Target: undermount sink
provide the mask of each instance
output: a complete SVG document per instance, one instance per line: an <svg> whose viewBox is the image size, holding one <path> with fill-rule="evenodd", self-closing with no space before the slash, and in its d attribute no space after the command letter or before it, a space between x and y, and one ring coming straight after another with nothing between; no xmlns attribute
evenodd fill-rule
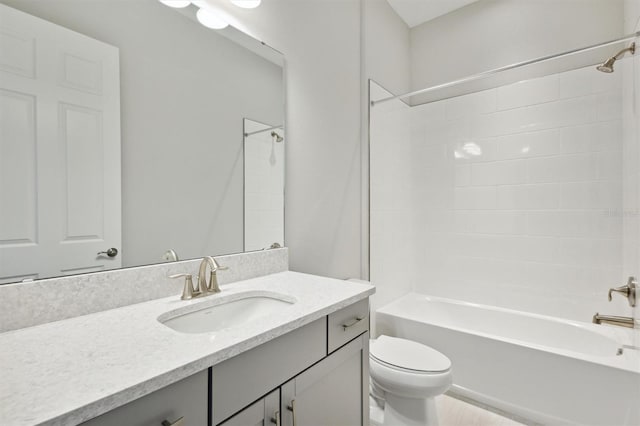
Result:
<svg viewBox="0 0 640 426"><path fill-rule="evenodd" d="M242 294L235 294L223 300L211 300L212 304L205 302L187 308L188 312L181 310L167 313L159 317L158 321L170 328L179 332L188 333L208 333L243 325L255 320L275 313L294 304L296 299L278 293L249 292Z"/></svg>

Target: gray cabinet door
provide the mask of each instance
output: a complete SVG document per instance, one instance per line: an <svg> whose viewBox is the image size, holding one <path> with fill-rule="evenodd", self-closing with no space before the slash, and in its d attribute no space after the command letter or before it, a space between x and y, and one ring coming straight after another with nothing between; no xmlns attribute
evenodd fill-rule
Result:
<svg viewBox="0 0 640 426"><path fill-rule="evenodd" d="M368 347L369 333L367 332L341 348L282 386L281 412L283 426L345 426L368 425Z"/></svg>
<svg viewBox="0 0 640 426"><path fill-rule="evenodd" d="M202 426L207 424L208 418L208 370L205 370L113 410L82 424L87 426L160 426L164 420L172 424L182 417L181 426Z"/></svg>
<svg viewBox="0 0 640 426"><path fill-rule="evenodd" d="M222 423L218 426L256 426L279 425L280 415L279 409L280 403L280 391L277 389L262 399L249 406Z"/></svg>
<svg viewBox="0 0 640 426"><path fill-rule="evenodd" d="M323 358L326 354L326 319L322 318L220 363L212 367L212 379L211 400L213 424L219 424L234 414Z"/></svg>

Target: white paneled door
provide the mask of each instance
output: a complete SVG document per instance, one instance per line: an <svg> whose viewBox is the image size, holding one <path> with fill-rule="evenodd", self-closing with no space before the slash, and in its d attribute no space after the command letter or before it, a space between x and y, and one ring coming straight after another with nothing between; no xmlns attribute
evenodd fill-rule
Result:
<svg viewBox="0 0 640 426"><path fill-rule="evenodd" d="M119 50L114 47L0 4L0 283L102 270L121 267L121 255L110 256L97 253L121 247L121 208Z"/></svg>

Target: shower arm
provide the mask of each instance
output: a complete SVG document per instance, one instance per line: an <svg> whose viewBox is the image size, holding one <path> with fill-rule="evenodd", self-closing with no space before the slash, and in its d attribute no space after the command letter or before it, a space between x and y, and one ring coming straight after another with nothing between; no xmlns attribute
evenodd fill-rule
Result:
<svg viewBox="0 0 640 426"><path fill-rule="evenodd" d="M618 60L627 52L630 52L632 55L636 53L635 52L636 47L635 43L632 43L630 46L621 50L615 55L611 58L613 59Z"/></svg>
<svg viewBox="0 0 640 426"><path fill-rule="evenodd" d="M281 129L284 127L281 125L277 126L275 126L252 132L248 133L244 133L244 136L247 137L257 134L265 132L272 131L277 129Z"/></svg>

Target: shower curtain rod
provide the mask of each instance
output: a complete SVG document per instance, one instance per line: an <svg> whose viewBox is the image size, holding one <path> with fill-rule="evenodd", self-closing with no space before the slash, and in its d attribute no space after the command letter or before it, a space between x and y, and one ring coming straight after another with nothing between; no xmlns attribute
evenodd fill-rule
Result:
<svg viewBox="0 0 640 426"><path fill-rule="evenodd" d="M589 51L599 48L604 47L622 42L631 40L640 37L640 31L626 35L620 38L578 49L571 50L561 53L542 57L517 63L476 74L460 79L400 95L393 96L370 102L372 107L378 104L397 99L401 99L453 86L460 84L477 80L506 71L515 69L534 64L543 62L562 57Z"/></svg>
<svg viewBox="0 0 640 426"><path fill-rule="evenodd" d="M260 130L249 133L244 133L245 138L246 137L256 134L264 132L271 131L277 129L283 128L282 124L278 126L275 126Z"/></svg>

